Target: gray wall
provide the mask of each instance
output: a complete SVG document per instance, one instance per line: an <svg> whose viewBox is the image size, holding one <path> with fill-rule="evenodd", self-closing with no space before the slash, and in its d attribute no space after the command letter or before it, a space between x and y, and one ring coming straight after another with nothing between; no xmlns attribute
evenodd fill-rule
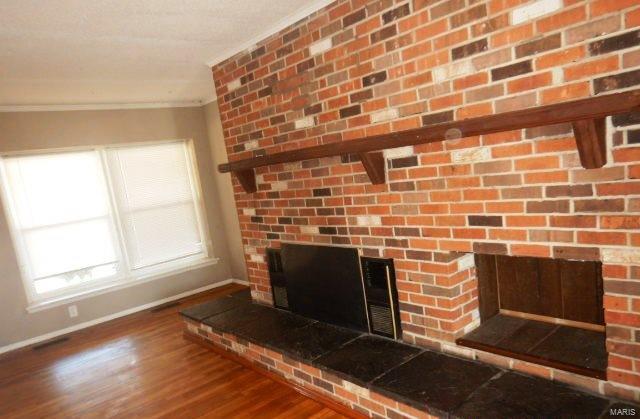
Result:
<svg viewBox="0 0 640 419"><path fill-rule="evenodd" d="M223 219L229 246L230 258L229 262L231 271L233 278L243 280L248 280L242 241L230 173L219 173L216 168L220 164L228 161L219 111L217 102L212 102L204 107L205 116L213 155L214 169L215 173L214 177L220 196L221 215Z"/></svg>
<svg viewBox="0 0 640 419"><path fill-rule="evenodd" d="M31 314L27 313L27 298L22 282L5 215L0 207L0 347L58 330L201 287L230 278L242 276L230 268L240 269L230 256L225 229L229 216L222 211L220 204L233 205L233 196L225 189L226 196L220 196L218 189L219 185L224 185L224 180L218 179L214 169L208 126L212 125L211 115L205 118L204 107L182 108L88 111L32 112L0 113L0 152L19 151L91 145L110 144L172 139L193 139L213 248L213 256L221 258L218 264L93 297L74 303L78 306L79 316L72 319L68 317L66 305Z"/></svg>

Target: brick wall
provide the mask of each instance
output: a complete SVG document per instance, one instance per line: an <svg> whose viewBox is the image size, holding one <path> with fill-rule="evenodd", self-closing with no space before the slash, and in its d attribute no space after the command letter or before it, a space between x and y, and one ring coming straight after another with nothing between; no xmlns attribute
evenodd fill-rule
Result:
<svg viewBox="0 0 640 419"><path fill-rule="evenodd" d="M388 184L371 185L359 160L349 156L275 165L257 170L258 192L248 196L234 179L235 195L254 297L268 303L271 299L264 250L285 241L357 246L366 254L395 258L405 340L462 353L579 384L622 397L640 398L640 112L608 118L609 159L604 169L582 170L570 126L560 125L445 141L440 143L386 150ZM513 110L640 87L640 5L637 0L374 0L340 0L213 68L229 159L233 160L465 118ZM459 348L452 341L478 324L477 284L470 252L603 261L609 365L607 382L585 382L561 372Z"/></svg>

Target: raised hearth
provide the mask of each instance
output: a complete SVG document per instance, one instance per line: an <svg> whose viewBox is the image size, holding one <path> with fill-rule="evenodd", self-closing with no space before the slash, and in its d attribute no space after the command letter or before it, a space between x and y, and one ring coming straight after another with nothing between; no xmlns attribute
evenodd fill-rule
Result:
<svg viewBox="0 0 640 419"><path fill-rule="evenodd" d="M291 381L302 381L311 389L368 414L373 408L369 399L363 401L363 392L357 388L365 389L377 406L387 406L385 411L376 413L385 416L393 415L405 405L436 416L471 417L499 417L530 416L545 417L562 415L596 417L606 414L616 401L583 392L562 384L505 370L481 363L330 325L270 307L253 304L245 294L241 296L226 297L184 310L182 314L187 318L187 333L196 333L201 337L246 357L260 348L265 348L284 357L281 364L269 358L269 352L259 357L257 363ZM345 389L353 391L350 396L344 395Z"/></svg>

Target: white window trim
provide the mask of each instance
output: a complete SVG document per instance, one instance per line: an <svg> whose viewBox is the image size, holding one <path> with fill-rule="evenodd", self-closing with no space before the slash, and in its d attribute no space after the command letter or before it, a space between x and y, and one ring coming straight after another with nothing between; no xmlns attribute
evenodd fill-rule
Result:
<svg viewBox="0 0 640 419"><path fill-rule="evenodd" d="M109 199L110 213L106 216L114 219L116 239L119 247L118 256L130 275L121 275L95 283L82 284L62 291L58 294L41 297L35 292L35 288L27 268L22 262L27 256L21 243L22 237L14 223L15 215L9 202L10 197L6 188L6 169L2 159L0 159L0 195L13 247L15 251L22 281L27 298L28 304L25 311L32 313L78 301L95 296L134 286L216 264L220 260L212 254L213 247L203 197L193 140L188 139L171 139L171 140L74 147L1 153L0 158L9 157L84 151L95 151L99 153ZM129 265L118 213L115 206L112 181L105 159L106 150L114 148L164 144L177 142L184 143L189 163L188 168L194 197L196 214L203 244L203 253L172 263L168 262L160 265L141 269L133 276Z"/></svg>
<svg viewBox="0 0 640 419"><path fill-rule="evenodd" d="M196 262L192 262L181 267L173 265L172 269L150 274L133 277L127 277L121 278L117 281L106 284L101 287L94 287L88 290L75 292L66 296L50 298L29 304L26 308L27 313L34 313L48 309L65 305L100 295L140 285L149 282L163 279L186 272L203 268L217 264L220 259L208 257L203 258Z"/></svg>

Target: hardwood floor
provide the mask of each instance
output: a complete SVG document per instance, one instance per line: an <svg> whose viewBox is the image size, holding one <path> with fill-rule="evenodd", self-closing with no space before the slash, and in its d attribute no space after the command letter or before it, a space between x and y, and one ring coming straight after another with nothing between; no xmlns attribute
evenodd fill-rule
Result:
<svg viewBox="0 0 640 419"><path fill-rule="evenodd" d="M27 348L0 356L0 417L21 418L120 418L139 417L194 418L198 417L219 418L343 418L339 414L287 387L182 338L182 323L178 311L190 305L243 288L238 285L230 285L183 300L180 305L155 312L142 312L70 334L68 341L37 349Z"/></svg>

